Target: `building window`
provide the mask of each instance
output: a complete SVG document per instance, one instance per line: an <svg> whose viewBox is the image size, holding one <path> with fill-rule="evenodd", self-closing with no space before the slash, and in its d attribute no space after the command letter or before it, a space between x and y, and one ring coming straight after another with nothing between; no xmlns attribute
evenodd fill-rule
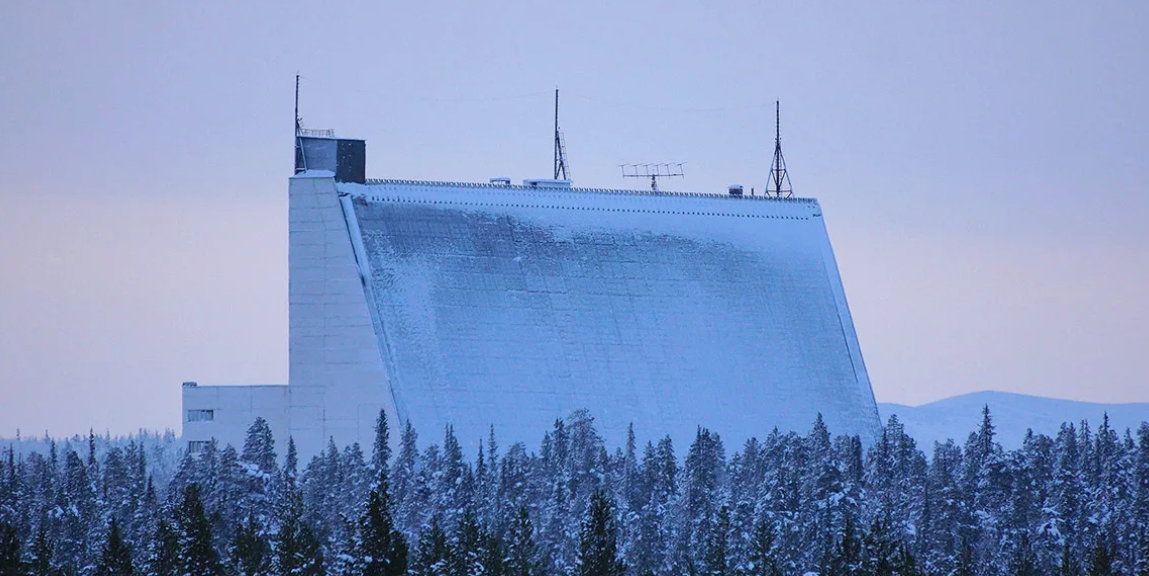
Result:
<svg viewBox="0 0 1149 576"><path fill-rule="evenodd" d="M188 441L188 454L197 454L205 451L210 443L210 441Z"/></svg>
<svg viewBox="0 0 1149 576"><path fill-rule="evenodd" d="M206 409L208 410L188 410L187 421L190 422L197 422L214 421L214 410Z"/></svg>

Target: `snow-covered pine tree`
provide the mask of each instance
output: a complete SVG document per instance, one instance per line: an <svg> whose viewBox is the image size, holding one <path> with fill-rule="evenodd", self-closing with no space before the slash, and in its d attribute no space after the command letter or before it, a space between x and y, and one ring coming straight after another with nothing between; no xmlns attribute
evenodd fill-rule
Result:
<svg viewBox="0 0 1149 576"><path fill-rule="evenodd" d="M536 468L522 443L516 443L510 446L498 463L497 496L498 507L495 513L503 528L499 533L506 534L517 520L519 511L531 506L538 510L538 503L532 500L531 479Z"/></svg>
<svg viewBox="0 0 1149 576"><path fill-rule="evenodd" d="M38 501L35 488L32 484L33 480L23 457L17 464L14 454L13 447L9 445L3 467L5 471L3 480L5 497L0 503L0 521L9 523L15 530L18 538L26 543L34 534L33 517L39 517L37 505Z"/></svg>
<svg viewBox="0 0 1149 576"><path fill-rule="evenodd" d="M284 487L298 482L298 452L292 436L288 437L287 451L285 456L284 465L282 469L282 480Z"/></svg>
<svg viewBox="0 0 1149 576"><path fill-rule="evenodd" d="M132 576L135 572L130 547L123 541L117 520L113 517L110 522L107 539L104 545L94 573L97 576Z"/></svg>
<svg viewBox="0 0 1149 576"><path fill-rule="evenodd" d="M136 552L136 565L145 567L152 538L159 515L159 503L152 476L148 475L131 521L130 538L133 548Z"/></svg>
<svg viewBox="0 0 1149 576"><path fill-rule="evenodd" d="M343 474L340 453L333 440L329 438L327 448L312 458L303 475L300 487L304 495L304 507L306 520L313 525L318 533L328 539L338 537L331 533L340 524L339 512L341 508L340 495ZM284 500L281 494L280 501Z"/></svg>
<svg viewBox="0 0 1149 576"><path fill-rule="evenodd" d="M1073 552L1074 551L1067 540L1062 546L1062 550L1056 574L1059 576L1082 576L1081 571L1081 566Z"/></svg>
<svg viewBox="0 0 1149 576"><path fill-rule="evenodd" d="M0 574L18 576L24 575L25 571L21 549L21 542L15 526L5 521L0 521Z"/></svg>
<svg viewBox="0 0 1149 576"><path fill-rule="evenodd" d="M609 497L604 491L599 490L592 494L588 510L580 532L578 554L574 574L578 576L625 576L626 566L618 551L617 532L614 516L614 506Z"/></svg>
<svg viewBox="0 0 1149 576"><path fill-rule="evenodd" d="M761 498L761 514L771 522L776 537L775 542L781 569L785 573L802 573L807 567L807 561L811 547L802 538L803 523L800 517L802 474L807 465L806 444L804 438L792 432L782 434L775 428L764 441L763 457L768 465Z"/></svg>
<svg viewBox="0 0 1149 576"><path fill-rule="evenodd" d="M133 485L129 477L129 471L124 450L117 446L113 446L106 452L103 464L100 468L102 475L99 483L103 508L101 516L108 519L117 519L122 532L126 532L133 514L135 502L132 497L131 492Z"/></svg>
<svg viewBox="0 0 1149 576"><path fill-rule="evenodd" d="M1140 533L1149 532L1149 423L1143 422L1137 432L1137 440L1136 459L1134 475L1136 487L1135 487L1133 519L1136 527ZM1149 563L1148 557L1145 563Z"/></svg>
<svg viewBox="0 0 1149 576"><path fill-rule="evenodd" d="M1149 530L1142 528L1138 533L1139 537L1137 551L1137 557L1133 572L1133 576L1149 576Z"/></svg>
<svg viewBox="0 0 1149 576"><path fill-rule="evenodd" d="M55 507L56 489L58 483L55 450L55 444L50 442L47 456L36 452L29 456L27 462L27 497L21 500L27 507L28 522L20 522L18 517L10 520L28 525L24 531L25 538L34 530L45 532L47 538L54 543L59 534L57 519L48 513ZM31 525L34 521L35 527Z"/></svg>
<svg viewBox="0 0 1149 576"><path fill-rule="evenodd" d="M1093 529L1091 536L1094 539L1104 538L1109 547L1110 557L1115 569L1124 571L1118 552L1122 550L1120 527L1122 504L1121 494L1126 490L1120 464L1121 447L1116 431L1112 429L1106 412L1094 438L1094 444L1088 464L1087 483L1087 505L1084 511L1089 521L1087 525Z"/></svg>
<svg viewBox="0 0 1149 576"><path fill-rule="evenodd" d="M190 484L184 490L183 498L174 514L178 541L177 566L178 574L201 576L221 576L223 572L217 551L214 546L210 523L207 518L201 496L201 490L199 484Z"/></svg>
<svg viewBox="0 0 1149 576"><path fill-rule="evenodd" d="M890 532L881 518L876 518L862 539L862 552L861 565L863 574L880 575L893 575L899 543L896 539L891 538Z"/></svg>
<svg viewBox="0 0 1149 576"><path fill-rule="evenodd" d="M640 539L640 521L643 508L648 498L648 490L644 483L639 464L637 450L637 442L633 423L629 423L624 451L617 460L616 471L617 477L615 481L618 491L616 498L621 503L620 508L622 535L622 549L624 558L632 565L635 554L634 550Z"/></svg>
<svg viewBox="0 0 1149 576"><path fill-rule="evenodd" d="M1055 534L1062 543L1070 547L1072 556L1079 557L1083 550L1082 517L1082 500L1085 496L1084 491L1079 444L1079 435L1073 423L1063 423L1055 440L1054 448L1056 464L1051 492L1054 514L1051 523Z"/></svg>
<svg viewBox="0 0 1149 576"><path fill-rule="evenodd" d="M498 445L493 424L489 429L485 455L486 460L484 469L480 472L476 465L476 487L474 498L481 521L485 523L493 534L497 536L504 533L508 518L504 518L501 513L503 505L499 489L499 464Z"/></svg>
<svg viewBox="0 0 1149 576"><path fill-rule="evenodd" d="M147 566L147 573L152 576L176 576L180 574L180 541L179 536L166 519L160 519L157 524L156 532L152 540Z"/></svg>
<svg viewBox="0 0 1149 576"><path fill-rule="evenodd" d="M249 516L246 522L237 527L235 537L230 547L228 558L228 568L229 576L269 576L272 568L272 551L263 527L254 516Z"/></svg>
<svg viewBox="0 0 1149 576"><path fill-rule="evenodd" d="M1042 573L1051 572L1054 568L1058 543L1056 538L1041 527L1049 525L1050 498L1048 489L1054 469L1053 441L1045 435L1035 434L1030 430L1026 435L1021 449L1009 452L1005 457L1010 475L1008 503L1005 516L1002 520L1004 535L1008 540L1019 542L1024 538L1034 557L1035 569ZM1017 563L1016 554L1012 554L1011 563Z"/></svg>
<svg viewBox="0 0 1149 576"><path fill-rule="evenodd" d="M377 418L372 452L371 469L373 476L377 478L388 469L391 460L390 429L386 413L383 409L380 409Z"/></svg>
<svg viewBox="0 0 1149 576"><path fill-rule="evenodd" d="M494 492L490 483L492 476L489 469L495 464L489 463L484 451L483 441L479 441L473 477L473 497L477 515L484 521L488 522L491 515L487 512L496 505L491 500Z"/></svg>
<svg viewBox="0 0 1149 576"><path fill-rule="evenodd" d="M944 443L935 443L927 479L928 493L923 492L923 498L927 499L924 505L929 511L929 524L922 527L920 555L923 565L941 574L948 574L953 570L961 547L963 531L969 523L965 515L963 491L960 482L963 459L961 449L951 439Z"/></svg>
<svg viewBox="0 0 1149 576"><path fill-rule="evenodd" d="M541 572L539 567L533 527L527 507L523 506L518 509L517 514L508 531L505 567L505 576L539 576Z"/></svg>
<svg viewBox="0 0 1149 576"><path fill-rule="evenodd" d="M834 441L834 453L841 471L841 481L840 500L837 504L843 525L846 518L852 518L856 523L863 515L863 505L866 497L864 450L860 437L856 435L847 437L836 437ZM922 454L921 466L924 470L926 465Z"/></svg>
<svg viewBox="0 0 1149 576"><path fill-rule="evenodd" d="M658 507L652 498L658 474L656 452L653 443L648 441L643 449L643 454L638 473L640 478L635 482L635 486L640 489L639 494L635 496L639 507L636 511L628 512L628 522L632 524L630 528L630 540L625 551L625 559L634 574L644 575L654 573L657 566L661 566L663 545L661 541L662 525L658 515Z"/></svg>
<svg viewBox="0 0 1149 576"><path fill-rule="evenodd" d="M1104 535L1099 535L1091 549L1086 571L1086 576L1116 576L1117 572L1113 571L1112 560L1112 550Z"/></svg>
<svg viewBox="0 0 1149 576"><path fill-rule="evenodd" d="M419 539L412 572L413 576L451 576L450 569L451 551L448 544L447 536L440 524L437 516L432 516L428 527L422 531Z"/></svg>
<svg viewBox="0 0 1149 576"><path fill-rule="evenodd" d="M368 494L373 484L377 482L377 473L372 473L357 442L352 444L343 449L338 466L340 473L336 490L335 513L331 520L333 525L325 527L325 534L344 540L352 534L346 528L354 528L355 522L361 513Z"/></svg>
<svg viewBox="0 0 1149 576"><path fill-rule="evenodd" d="M486 535L480 525L476 514L472 508L466 508L460 516L455 528L454 533L450 539L452 552L449 559L448 571L453 576L485 576L485 560Z"/></svg>
<svg viewBox="0 0 1149 576"><path fill-rule="evenodd" d="M435 508L441 515L447 526L453 526L469 501L469 494L465 493L464 478L470 470L464 460L461 447L451 425L446 425L444 432L440 470L433 488L436 499Z"/></svg>
<svg viewBox="0 0 1149 576"><path fill-rule="evenodd" d="M725 457L722 442L718 435L700 426L696 432L696 437L687 454L683 471L684 478L681 498L678 504L678 514L679 530L675 562L681 566L705 566L705 553L710 536L716 522L718 509L722 504L725 473Z"/></svg>
<svg viewBox="0 0 1149 576"><path fill-rule="evenodd" d="M760 492L765 481L765 468L760 445L756 438L751 438L745 444L742 451L734 454L729 463L729 505L731 509L731 526L729 547L730 567L740 572L746 571L750 555L749 551L758 514L758 503Z"/></svg>
<svg viewBox="0 0 1149 576"><path fill-rule="evenodd" d="M1040 576L1043 572L1038 565L1038 560L1031 543L1028 532L1021 532L1017 537L1012 549L1010 560L1008 566L1008 573L1012 576Z"/></svg>
<svg viewBox="0 0 1149 576"><path fill-rule="evenodd" d="M709 540L704 559L705 575L710 576L732 576L735 572L729 563L729 535L731 528L730 512L728 506L723 505L719 510L716 521L709 535Z"/></svg>
<svg viewBox="0 0 1149 576"><path fill-rule="evenodd" d="M900 541L897 545L893 563L893 573L899 576L924 576L924 573L919 566L917 559L913 553L909 544L904 541Z"/></svg>
<svg viewBox="0 0 1149 576"><path fill-rule="evenodd" d="M827 535L833 545L828 553L829 561L822 562L820 572L824 576L842 576L859 573L863 565L863 544L862 535L858 534L855 523L849 516L845 521L841 532L841 536L835 543L832 532Z"/></svg>
<svg viewBox="0 0 1149 576"><path fill-rule="evenodd" d="M68 450L65 460L64 479L63 488L59 493L57 502L59 517L60 534L57 541L57 552L62 560L61 564L67 569L78 570L88 567L94 559L92 554L95 550L90 545L96 514L97 504L92 482L88 475L88 468L74 450Z"/></svg>
<svg viewBox="0 0 1149 576"><path fill-rule="evenodd" d="M290 574L294 576L326 576L325 559L321 548L321 544L308 524L304 523L300 527L298 539L299 552L296 567Z"/></svg>
<svg viewBox="0 0 1149 576"><path fill-rule="evenodd" d="M53 564L54 548L52 541L49 538L45 527L42 523L37 532L31 547L31 555L28 562L27 573L31 576L55 576L60 573Z"/></svg>
<svg viewBox="0 0 1149 576"><path fill-rule="evenodd" d="M277 455L275 451L273 434L268 423L261 417L257 417L248 428L241 457L242 462L251 466L256 470L266 475L272 475L277 469L276 459Z"/></svg>
<svg viewBox="0 0 1149 576"><path fill-rule="evenodd" d="M219 454L215 481L211 486L211 491L203 493L204 506L208 512L214 538L222 542L229 542L233 540L237 529L242 523L244 518L257 513L252 507L253 496L249 479L249 471L240 462L238 453L233 446L227 445Z"/></svg>
<svg viewBox="0 0 1149 576"><path fill-rule="evenodd" d="M774 530L769 521L762 517L755 525L748 550L748 559L743 574L747 576L781 576L781 571L775 547L775 537Z"/></svg>
<svg viewBox="0 0 1149 576"><path fill-rule="evenodd" d="M506 568L506 549L501 538L488 529L484 529L483 534L484 543L481 561L481 574L484 576L505 576Z"/></svg>
<svg viewBox="0 0 1149 576"><path fill-rule="evenodd" d="M296 485L285 486L284 500L276 516L278 531L273 538L274 552L272 564L274 573L282 576L312 574L323 574L323 557L318 539L304 518L302 493Z"/></svg>
<svg viewBox="0 0 1149 576"><path fill-rule="evenodd" d="M369 493L363 515L359 520L358 541L359 546L355 553L356 563L361 565L362 575L367 576L400 576L406 573L409 552L406 537L396 528L393 518L387 467L382 467L374 487Z"/></svg>
<svg viewBox="0 0 1149 576"><path fill-rule="evenodd" d="M919 531L919 524L923 511L924 493L927 471L925 456L917 449L916 442L906 432L904 426L895 415L891 415L880 438L871 451L868 463L866 480L867 494L871 510L866 516L871 520L880 518L890 537L899 540Z"/></svg>
<svg viewBox="0 0 1149 576"><path fill-rule="evenodd" d="M21 478L16 469L13 446L9 445L6 451L2 453L4 461L0 466L0 521L8 522L16 531L18 536L22 535L19 518L22 507L20 500L22 493Z"/></svg>
<svg viewBox="0 0 1149 576"><path fill-rule="evenodd" d="M147 469L147 458L143 443L132 438L125 452L125 464L128 469L128 485L125 491L130 502L123 518L125 535L136 553L136 565L141 566L146 553L147 540L153 530L155 495L153 486L151 490L151 503L147 502L149 489L150 476Z"/></svg>
<svg viewBox="0 0 1149 576"><path fill-rule="evenodd" d="M813 559L832 555L833 541L832 535L836 534L841 524L843 513L838 505L843 501L842 471L832 450L830 433L819 412L810 432L805 439L806 466L802 469L800 513L805 530L804 540L809 543Z"/></svg>
<svg viewBox="0 0 1149 576"><path fill-rule="evenodd" d="M571 569L575 561L575 551L571 537L571 527L576 521L572 510L573 506L572 481L569 464L570 460L570 441L565 421L557 418L550 433L544 435L541 468L538 472L543 484L538 494L541 512L541 526L539 542L545 561L545 568L556 573L564 573Z"/></svg>
<svg viewBox="0 0 1149 576"><path fill-rule="evenodd" d="M419 454L417 447L417 433L408 419L400 438L399 449L392 471L392 480L395 523L399 530L407 534L414 534L421 525L420 511L423 507L418 498L419 491L417 487Z"/></svg>
<svg viewBox="0 0 1149 576"><path fill-rule="evenodd" d="M268 423L262 417L257 417L248 429L240 459L247 473L247 498L239 520L249 515L254 515L264 523L268 523L274 512L274 495L275 483L278 476L277 456L272 432Z"/></svg>
<svg viewBox="0 0 1149 576"><path fill-rule="evenodd" d="M982 421L978 430L970 435L965 448L965 468L963 472L963 487L967 504L974 520L968 538L984 562L991 563L990 570L1004 571L997 552L1003 527L1001 522L1007 511L1009 474L1000 444L995 440L996 429L987 404L982 410Z"/></svg>

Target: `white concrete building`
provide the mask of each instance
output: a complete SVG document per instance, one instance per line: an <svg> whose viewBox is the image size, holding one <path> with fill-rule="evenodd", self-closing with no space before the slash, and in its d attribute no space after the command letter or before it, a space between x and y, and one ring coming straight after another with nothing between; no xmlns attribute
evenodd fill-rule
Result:
<svg viewBox="0 0 1149 576"><path fill-rule="evenodd" d="M365 179L363 141L304 137L298 173L289 180L290 368L288 387L184 386L184 439L242 445L246 426L259 415L269 420L279 443L290 433L306 461L332 439L341 446L356 441L368 449L379 409L394 423L412 422L425 441L441 441L443 427L450 423L464 446L474 446L493 425L500 442L536 444L556 419L586 408L609 444L618 445L632 422L640 437L670 436L684 447L700 424L720 433L731 447L776 428L806 431L820 412L834 434L859 434L868 444L880 430L874 398L818 201L729 195L572 188L567 181L460 183Z"/></svg>

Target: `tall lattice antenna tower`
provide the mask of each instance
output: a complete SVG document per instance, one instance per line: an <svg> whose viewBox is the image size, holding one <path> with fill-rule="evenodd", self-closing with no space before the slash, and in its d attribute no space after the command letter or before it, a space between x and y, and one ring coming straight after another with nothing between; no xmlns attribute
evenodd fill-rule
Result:
<svg viewBox="0 0 1149 576"><path fill-rule="evenodd" d="M559 89L555 88L555 95L554 136L554 174L553 178L556 180L560 179L560 174L562 180L570 180L568 169L569 169L565 144L565 139L559 127Z"/></svg>
<svg viewBox="0 0 1149 576"><path fill-rule="evenodd" d="M774 156L769 179L766 190L767 196L772 195L779 197L792 198L793 194L792 187L783 155L780 134L780 104L776 99L776 135Z"/></svg>

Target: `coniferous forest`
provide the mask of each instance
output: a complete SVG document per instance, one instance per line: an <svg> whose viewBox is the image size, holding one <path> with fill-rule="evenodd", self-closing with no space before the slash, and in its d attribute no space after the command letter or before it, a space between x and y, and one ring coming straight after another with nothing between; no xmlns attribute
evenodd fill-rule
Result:
<svg viewBox="0 0 1149 576"><path fill-rule="evenodd" d="M9 446L0 463L0 575L161 576L349 575L540 576L704 575L708 576L829 575L1122 575L1149 576L1149 424L1133 432L1065 423L1055 438L1030 433L1019 450L1002 450L987 408L980 427L961 445L951 441L922 450L893 417L874 446L865 447L857 437L833 437L819 416L806 435L777 432L728 450L718 435L700 428L691 446L675 447L668 438L639 444L632 430L624 447L608 450L587 413L577 412L553 425L535 452L520 443L501 448L493 431L484 445L463 447L447 427L440 443L419 442L411 426L398 431L397 451L392 455L388 423L381 413L373 447L333 445L307 463L298 462L292 441L280 455L265 421L252 423L243 447L210 445L200 453L183 455L175 471L158 481L144 444L135 440L70 443L19 456Z"/></svg>

